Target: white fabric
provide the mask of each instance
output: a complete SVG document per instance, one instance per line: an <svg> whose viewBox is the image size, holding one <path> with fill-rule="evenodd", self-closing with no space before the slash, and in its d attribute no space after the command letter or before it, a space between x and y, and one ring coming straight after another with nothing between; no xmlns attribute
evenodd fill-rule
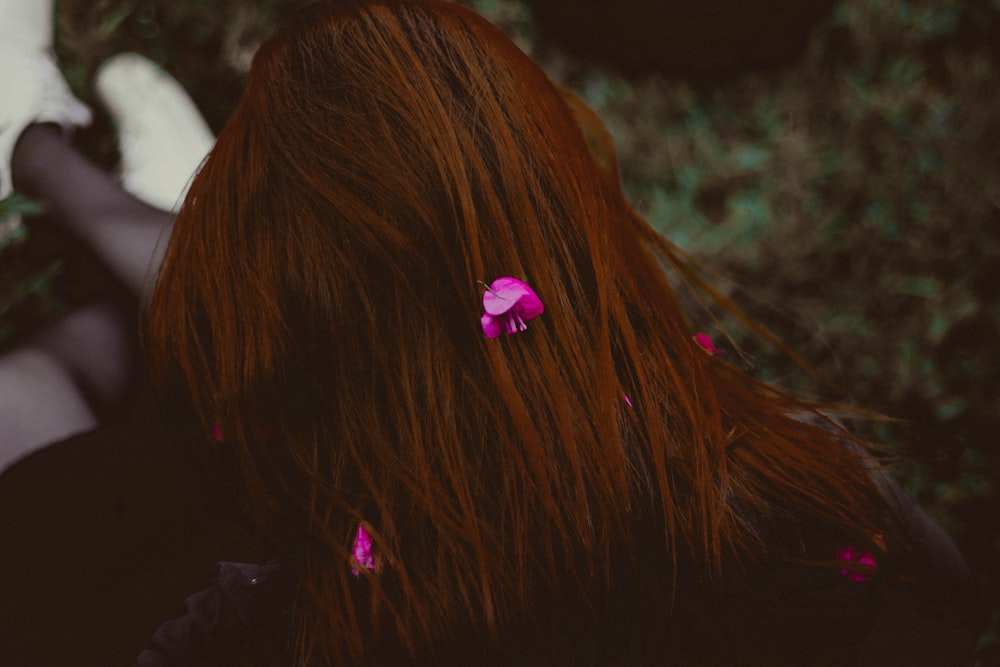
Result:
<svg viewBox="0 0 1000 667"><path fill-rule="evenodd" d="M123 187L135 196L161 209L177 211L192 177L214 144L215 137L193 102L178 82L151 61L137 54L127 53L112 57L101 66L95 81L96 92L118 127L122 183Z"/></svg>
<svg viewBox="0 0 1000 667"><path fill-rule="evenodd" d="M13 192L11 163L14 147L23 130L31 123L48 122L59 124L68 131L74 127L89 125L92 120L91 109L74 97L60 71L52 51L52 3L46 0L0 0L0 200L8 196Z"/></svg>

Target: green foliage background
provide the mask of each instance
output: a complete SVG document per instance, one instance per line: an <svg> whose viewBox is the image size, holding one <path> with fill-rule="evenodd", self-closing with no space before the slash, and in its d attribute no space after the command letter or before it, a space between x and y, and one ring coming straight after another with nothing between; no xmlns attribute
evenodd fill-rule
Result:
<svg viewBox="0 0 1000 667"><path fill-rule="evenodd" d="M656 75L627 77L600 66L575 61L547 45L533 27L528 9L518 0L464 0L508 32L555 79L575 90L601 114L616 140L625 189L638 209L664 234L728 277L722 284L749 311L845 392L848 401L901 420L860 427L875 441L896 444L903 460L896 472L907 488L955 537L980 578L987 610L982 637L969 665L1000 664L1000 496L1000 450L995 446L1000 417L1000 0L843 0L816 30L807 53L792 66L709 85ZM74 91L97 108L89 81L104 58L124 50L137 50L158 61L185 84L215 129L221 128L236 102L255 46L268 33L278 2L267 0L59 0L59 56ZM0 343L42 321L59 308L59 262L40 265L24 258L16 242L4 250L0 264ZM749 371L799 391L845 400L811 381L787 357L728 327L717 335ZM101 165L115 164L114 133L106 117L78 136L78 144ZM6 202L31 213L28 202Z"/></svg>

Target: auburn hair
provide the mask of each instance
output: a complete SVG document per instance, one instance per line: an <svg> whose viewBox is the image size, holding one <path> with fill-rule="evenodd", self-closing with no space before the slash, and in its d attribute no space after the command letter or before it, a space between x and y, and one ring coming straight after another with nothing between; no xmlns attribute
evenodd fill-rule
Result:
<svg viewBox="0 0 1000 667"><path fill-rule="evenodd" d="M538 628L578 623L591 628L612 607L623 581L659 596L665 624L682 608L685 585L708 587L767 558L833 559L810 554L801 537L817 525L866 543L883 530L884 513L863 446L807 403L750 378L691 340L698 327L681 308L672 281L719 302L690 261L639 217L623 197L606 133L584 104L553 84L502 32L470 10L443 0L319 2L299 10L259 49L243 98L199 173L177 218L149 308L147 348L155 378L167 401L190 407L206 443L234 464L250 508L298 582L297 647L301 664L348 664L394 655L418 662L525 633L532 622L556 608ZM483 285L503 275L532 285L546 311L519 334L487 340L481 328ZM352 542L359 523L374 537L377 567L353 576Z"/></svg>

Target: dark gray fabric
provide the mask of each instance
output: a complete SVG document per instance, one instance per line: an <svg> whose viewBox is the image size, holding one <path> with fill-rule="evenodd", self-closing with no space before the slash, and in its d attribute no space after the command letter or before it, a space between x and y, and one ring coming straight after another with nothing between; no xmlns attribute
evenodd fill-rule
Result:
<svg viewBox="0 0 1000 667"><path fill-rule="evenodd" d="M292 590L276 564L219 563L216 584L186 599L184 615L166 622L157 630L148 647L139 654L134 667L215 667L225 665L238 665L242 667L267 667L287 662L291 634Z"/></svg>

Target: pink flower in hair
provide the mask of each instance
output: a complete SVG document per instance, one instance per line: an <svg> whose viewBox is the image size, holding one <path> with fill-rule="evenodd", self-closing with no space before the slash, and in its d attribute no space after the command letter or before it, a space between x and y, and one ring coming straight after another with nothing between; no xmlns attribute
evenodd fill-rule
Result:
<svg viewBox="0 0 1000 667"><path fill-rule="evenodd" d="M483 297L484 313L481 318L481 325L487 338L495 338L505 331L508 335L527 330L526 322L544 313L544 305L535 292L527 284L513 277L502 277L495 280L485 291Z"/></svg>
<svg viewBox="0 0 1000 667"><path fill-rule="evenodd" d="M848 582L865 582L876 570L877 564L873 554L869 551L864 551L852 546L845 546L838 549L836 553L837 559L847 563L857 563L862 567L848 568L841 568L841 574Z"/></svg>
<svg viewBox="0 0 1000 667"><path fill-rule="evenodd" d="M371 571L375 569L375 560L373 542L370 535L361 523L358 526L352 551L353 556L358 565L366 570ZM352 567L351 571L355 576L359 576L361 571L356 567Z"/></svg>
<svg viewBox="0 0 1000 667"><path fill-rule="evenodd" d="M721 355L724 353L716 347L710 337L705 332L700 332L693 337L695 342L705 350L710 356Z"/></svg>

